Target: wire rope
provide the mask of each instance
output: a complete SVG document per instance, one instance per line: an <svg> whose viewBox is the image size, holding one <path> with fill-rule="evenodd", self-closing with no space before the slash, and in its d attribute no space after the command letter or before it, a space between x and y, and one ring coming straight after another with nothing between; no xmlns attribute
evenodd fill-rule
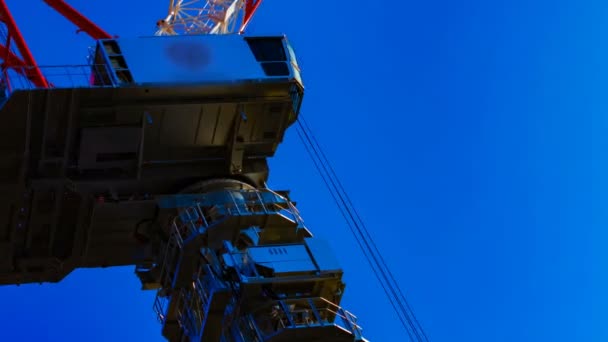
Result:
<svg viewBox="0 0 608 342"><path fill-rule="evenodd" d="M297 130L299 137L333 199L341 213L377 279L382 287L398 317L412 341L430 341L395 279L361 217L355 208L343 185L330 162L303 116L299 115Z"/></svg>

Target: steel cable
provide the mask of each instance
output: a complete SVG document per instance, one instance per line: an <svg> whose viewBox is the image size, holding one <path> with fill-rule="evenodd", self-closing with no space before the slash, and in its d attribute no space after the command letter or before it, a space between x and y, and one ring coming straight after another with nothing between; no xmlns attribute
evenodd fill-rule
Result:
<svg viewBox="0 0 608 342"><path fill-rule="evenodd" d="M340 180L309 126L300 113L297 129L298 135L322 179L348 225L373 272L383 289L409 336L411 341L430 341L404 295L371 236L361 217L355 209ZM398 303L398 309L394 302ZM362 240L365 246L362 245Z"/></svg>
<svg viewBox="0 0 608 342"><path fill-rule="evenodd" d="M372 263L369 258L368 253L363 246L360 239L356 237L355 229L352 224L348 219L343 207L339 205L339 202L336 196L332 190L319 165L317 160L313 158L313 154L306 142L303 136L304 133L299 130L296 131L298 135L314 164L316 169L330 193L340 212L347 224L352 234L355 235L355 239L369 264L376 278L386 294L389 298L389 301L394 310L398 313L398 317L404 327L408 327L406 324L395 305L394 301L390 300L390 295L376 270L377 266ZM413 339L410 330L406 328L406 331L413 342Z"/></svg>

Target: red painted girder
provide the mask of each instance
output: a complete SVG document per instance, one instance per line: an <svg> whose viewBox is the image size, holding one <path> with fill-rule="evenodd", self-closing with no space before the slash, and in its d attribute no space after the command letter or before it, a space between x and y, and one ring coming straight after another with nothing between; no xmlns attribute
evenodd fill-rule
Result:
<svg viewBox="0 0 608 342"><path fill-rule="evenodd" d="M29 67L25 74L36 87L48 88L49 86L37 65L33 56L14 20L4 0L0 0L0 17L7 27L8 31L9 39L12 39L15 43L19 52L23 58L22 62L24 62L25 66Z"/></svg>
<svg viewBox="0 0 608 342"><path fill-rule="evenodd" d="M3 64L4 68L14 68L15 71L22 75L26 75L25 70L27 65L20 57L16 55L5 46L0 43L0 55L4 56Z"/></svg>
<svg viewBox="0 0 608 342"><path fill-rule="evenodd" d="M95 40L102 39L109 39L113 37L97 25L82 14L77 10L62 0L42 0L47 4L73 23L80 29L85 32L89 35Z"/></svg>
<svg viewBox="0 0 608 342"><path fill-rule="evenodd" d="M20 57L16 55L5 46L1 44L0 45L0 55L4 56L3 58L3 62L5 66L10 67L17 66L21 67L25 67L27 65Z"/></svg>
<svg viewBox="0 0 608 342"><path fill-rule="evenodd" d="M245 10L243 18L243 22L240 29L239 28L239 33L243 33L245 28L255 12L258 8L262 1L263 0L246 0L245 6Z"/></svg>

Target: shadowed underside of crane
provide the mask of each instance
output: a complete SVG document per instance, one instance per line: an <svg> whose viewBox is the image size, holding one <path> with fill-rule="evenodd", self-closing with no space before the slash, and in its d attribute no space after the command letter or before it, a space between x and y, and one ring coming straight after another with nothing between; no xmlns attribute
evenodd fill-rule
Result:
<svg viewBox="0 0 608 342"><path fill-rule="evenodd" d="M288 193L267 189L268 168L266 159L274 155L288 127L296 121L304 91L295 54L284 36L245 37L240 35L191 35L195 33L225 33L236 20L235 10L247 9L242 21L246 23L260 1L215 1L198 14L214 20L192 22L186 4L198 2L172 1L169 16L159 24L159 36L133 39L114 39L89 22L88 33L99 38L87 65L38 68L20 44L22 59L11 59L15 64L2 70L2 84L6 91L0 107L0 218L0 285L60 281L76 268L133 265L144 289L157 291L154 307L164 335L170 341L365 341L354 316L339 306L345 287L340 266L327 243L311 236ZM83 21L61 0L45 0L61 13L68 13ZM4 1L0 0L1 21L14 27ZM194 31L185 36L175 35L177 29ZM217 22L217 12L226 16Z"/></svg>
<svg viewBox="0 0 608 342"><path fill-rule="evenodd" d="M153 246L145 242L157 212L155 196L175 193L192 184L205 179L230 176L256 186L262 186L267 177L266 157L273 155L288 125L294 122L303 90L294 74L284 37L244 38L240 36L190 36L149 39L99 41L89 87L15 90L0 110L0 117L4 124L0 126L0 202L2 243L0 263L0 283L16 283L58 281L75 267L92 267L133 264L154 258ZM241 59L240 68L226 68L236 52ZM264 64L280 63L283 69L264 71ZM174 45L189 45L190 50L182 51ZM203 57L193 46L206 52Z"/></svg>

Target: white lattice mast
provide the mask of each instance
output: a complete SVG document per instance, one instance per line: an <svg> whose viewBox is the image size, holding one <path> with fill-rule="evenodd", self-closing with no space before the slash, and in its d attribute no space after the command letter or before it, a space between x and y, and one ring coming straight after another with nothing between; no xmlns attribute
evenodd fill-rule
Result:
<svg viewBox="0 0 608 342"><path fill-rule="evenodd" d="M157 28L156 35L182 35L205 34L217 34L242 33L251 17L261 2L261 0L171 0L167 16L157 22Z"/></svg>

